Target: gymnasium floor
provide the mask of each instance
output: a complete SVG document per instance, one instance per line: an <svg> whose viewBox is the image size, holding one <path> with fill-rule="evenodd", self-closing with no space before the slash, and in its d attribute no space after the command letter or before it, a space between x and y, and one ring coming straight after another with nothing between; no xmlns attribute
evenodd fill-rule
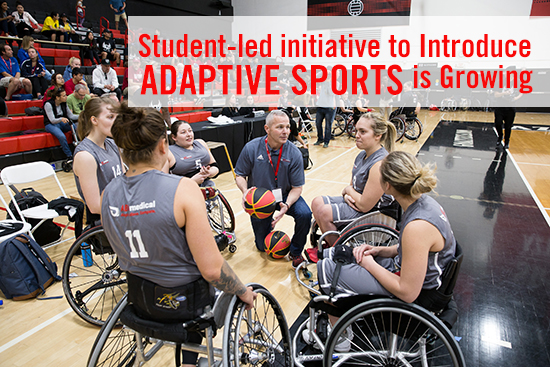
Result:
<svg viewBox="0 0 550 367"><path fill-rule="evenodd" d="M519 113L515 124L522 129L513 131L509 155L497 156L494 147L495 136L492 127L492 113L472 112L443 113L422 111L420 117L426 128L419 142L405 142L396 148L419 154L419 160L437 163L439 183L436 198L445 209L457 238L464 250L465 256L455 294L461 317L452 332L461 339L460 344L469 366L550 366L550 291L548 287L550 255L550 230L548 216L550 209L549 183L550 179L550 119L548 115ZM0 317L3 332L0 336L0 366L81 366L85 364L95 337L99 329L84 322L71 310L64 299L38 300L15 302L4 299L4 306L0 306ZM230 172L216 179L217 186L229 200L236 214L238 246L236 254L223 254L243 281L261 283L270 290L281 304L290 326L299 317L308 301L308 293L297 284L289 262L271 260L256 251L249 219L240 207L240 195ZM316 195L338 194L349 181L352 161L358 152L350 138L344 136L332 141L330 148L311 147L310 153L314 163L313 169L307 172L303 196L309 204ZM71 241L46 250L60 268ZM77 195L72 174L58 173L67 194ZM173 351L167 348L150 365L173 365ZM291 234L293 224L291 218L284 218L277 228ZM63 295L60 282L47 289L46 297ZM51 199L58 195L50 189L39 184L36 189ZM3 187L0 192L7 197Z"/></svg>

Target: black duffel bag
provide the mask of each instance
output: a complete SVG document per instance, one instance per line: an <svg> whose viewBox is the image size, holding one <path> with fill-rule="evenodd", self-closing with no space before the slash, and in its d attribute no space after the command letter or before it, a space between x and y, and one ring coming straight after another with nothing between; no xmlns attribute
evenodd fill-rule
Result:
<svg viewBox="0 0 550 367"><path fill-rule="evenodd" d="M44 196L32 188L26 188L19 191L15 186L11 185L9 186L15 194L14 197L20 209L23 210L48 203L48 200L44 198ZM38 243L42 246L46 245L59 239L60 238L61 228L54 223L52 219L48 219L43 223L33 232L33 236ZM13 202L9 202L9 207L15 217L16 220L22 220ZM26 218L25 221L29 223L33 228L42 220L38 219L34 219Z"/></svg>

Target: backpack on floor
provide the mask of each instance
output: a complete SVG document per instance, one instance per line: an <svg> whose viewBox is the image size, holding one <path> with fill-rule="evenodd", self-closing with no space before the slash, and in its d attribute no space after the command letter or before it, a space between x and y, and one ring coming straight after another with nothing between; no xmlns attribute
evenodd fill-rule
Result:
<svg viewBox="0 0 550 367"><path fill-rule="evenodd" d="M27 235L20 234L0 243L0 289L7 298L15 301L24 300L36 297L44 293L46 288L56 280L61 280L57 273L57 266L40 246L40 245Z"/></svg>
<svg viewBox="0 0 550 367"><path fill-rule="evenodd" d="M32 188L26 188L19 191L14 185L9 185L10 189L15 193L14 197L20 209L23 210L48 203L48 200L44 198L44 196ZM61 231L60 227L53 223L53 219L48 219L41 224L33 233L33 236L40 245L46 245L59 239ZM9 207L13 214L16 220L21 220L19 213L16 209L14 203L10 202ZM28 219L24 219L34 228L40 221L40 219Z"/></svg>

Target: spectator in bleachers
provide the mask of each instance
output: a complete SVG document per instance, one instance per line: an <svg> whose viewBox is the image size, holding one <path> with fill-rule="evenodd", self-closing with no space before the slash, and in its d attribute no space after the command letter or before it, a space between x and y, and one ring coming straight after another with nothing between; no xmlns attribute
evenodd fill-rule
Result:
<svg viewBox="0 0 550 367"><path fill-rule="evenodd" d="M85 10L86 6L83 5L83 1L82 0L78 0L80 1L77 1L76 9L77 17L77 27L79 28L83 28L83 23L85 19Z"/></svg>
<svg viewBox="0 0 550 367"><path fill-rule="evenodd" d="M29 58L21 63L21 75L26 78L31 82L32 86L32 93L34 98L42 99L44 94L48 87L48 82L45 77L45 73L44 68L40 63L37 52L32 46L27 50Z"/></svg>
<svg viewBox="0 0 550 367"><path fill-rule="evenodd" d="M143 80L144 72L143 68L141 68L141 63L139 58L134 58L131 65L127 68L128 74L128 95L133 95L134 92L139 89ZM178 85L180 84L180 81L177 81ZM179 78L179 73L178 76Z"/></svg>
<svg viewBox="0 0 550 367"><path fill-rule="evenodd" d="M126 1L124 0L110 0L110 5L111 9L115 12L115 28L118 32L119 19L122 18L124 21L127 29L128 29L128 25L127 18L125 10L126 6Z"/></svg>
<svg viewBox="0 0 550 367"><path fill-rule="evenodd" d="M221 110L221 115L229 117L239 116L239 112L238 112L236 95L232 93L230 93L226 98L226 103L225 107Z"/></svg>
<svg viewBox="0 0 550 367"><path fill-rule="evenodd" d="M68 19L67 15L64 12L61 16L61 18L60 27L63 29L66 34L66 41L69 42L69 40L74 43L79 43L80 41L80 36L78 35Z"/></svg>
<svg viewBox="0 0 550 367"><path fill-rule="evenodd" d="M17 56L21 65L25 60L29 59L28 50L30 47L34 48L34 39L30 36L24 36L22 40L21 46L19 49ZM41 56L38 50L35 49L38 59L39 63L41 64L43 68L45 73L44 77L48 83L51 80L52 74L47 70L45 62Z"/></svg>
<svg viewBox="0 0 550 367"><path fill-rule="evenodd" d="M82 111L87 101L92 98L85 86L81 84L76 84L75 88L73 93L67 97L67 105L70 109L75 115L79 115Z"/></svg>
<svg viewBox="0 0 550 367"><path fill-rule="evenodd" d="M35 32L40 32L42 29L42 27L29 13L25 11L23 5L19 2L17 2L16 9L18 10L12 13L18 34L20 37L25 35L29 36Z"/></svg>
<svg viewBox="0 0 550 367"><path fill-rule="evenodd" d="M87 46L81 48L81 55L83 59L87 59L91 60L92 65L99 65L101 61L100 57L99 57L97 41L96 41L92 32L88 31L82 43L85 43Z"/></svg>
<svg viewBox="0 0 550 367"><path fill-rule="evenodd" d="M87 85L84 79L83 70L77 67L72 69L72 77L68 80L65 82L64 86L65 92L66 90L67 95L71 95L75 90L75 87L80 84L84 86L85 87L87 92L89 93Z"/></svg>
<svg viewBox="0 0 550 367"><path fill-rule="evenodd" d="M0 61L0 72L1 76L0 83L0 87L8 88L5 99L7 101L11 100L12 95L21 88L24 88L27 94L32 94L32 84L28 79L20 77L20 69L19 64L13 54L13 50L9 45L5 44L0 50L1 54Z"/></svg>
<svg viewBox="0 0 550 367"><path fill-rule="evenodd" d="M118 65L120 58L120 54L116 51L116 47L115 42L112 38L112 33L108 29L103 32L103 37L100 37L97 41L98 46L100 53L101 60L107 59L112 62L114 61L115 65Z"/></svg>
<svg viewBox="0 0 550 367"><path fill-rule="evenodd" d="M9 14L8 10L9 8L6 0L0 3L0 8L1 12L0 17L0 28L7 37L12 36L16 37L18 35L13 15Z"/></svg>
<svg viewBox="0 0 550 367"><path fill-rule="evenodd" d="M64 42L65 36L63 30L59 24L59 13L54 11L44 21L42 30L42 34L50 39L55 42L55 41Z"/></svg>
<svg viewBox="0 0 550 367"><path fill-rule="evenodd" d="M116 93L118 100L120 100L122 93L119 87L118 78L115 70L111 68L110 63L108 59L102 60L101 65L95 68L93 72L93 93L99 96L104 95L102 94L112 92Z"/></svg>
<svg viewBox="0 0 550 367"><path fill-rule="evenodd" d="M239 110L239 115L243 116L247 116L253 114L253 113L256 109L254 98L251 94L246 97L246 101L245 103Z"/></svg>
<svg viewBox="0 0 550 367"><path fill-rule="evenodd" d="M66 67L63 73L63 77L65 81L67 81L72 78L72 70L75 68L80 68L81 66L81 60L76 57L72 57L69 59L69 63Z"/></svg>
<svg viewBox="0 0 550 367"><path fill-rule="evenodd" d="M64 79L61 73L54 73L50 82L50 86L46 91L44 95L42 108L44 108L45 103L51 98L49 95L51 91L53 91L64 86Z"/></svg>
<svg viewBox="0 0 550 367"><path fill-rule="evenodd" d="M123 82L121 87L122 93L125 98L127 98L128 94L128 63L126 60L124 64L125 70L124 76L123 78Z"/></svg>
<svg viewBox="0 0 550 367"><path fill-rule="evenodd" d="M78 115L73 114L67 105L67 96L65 90L61 87L48 92L50 99L44 104L44 122L46 131L56 137L59 141L62 149L69 160L73 157L66 138L65 133L71 131L71 122L76 122L78 119Z"/></svg>

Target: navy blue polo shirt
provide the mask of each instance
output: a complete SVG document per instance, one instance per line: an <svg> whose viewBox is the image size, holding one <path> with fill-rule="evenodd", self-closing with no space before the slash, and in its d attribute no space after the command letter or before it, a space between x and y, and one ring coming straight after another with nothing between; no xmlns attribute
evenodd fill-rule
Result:
<svg viewBox="0 0 550 367"><path fill-rule="evenodd" d="M272 166L267 155L266 142L266 136L254 139L246 144L239 156L235 169L237 175L248 179L247 183L249 188L254 186L272 190L276 188L281 188L283 196L287 196L292 187L302 187L305 183L305 179L302 154L294 144L288 141L283 146L282 154L279 166L277 185L275 179L274 167L276 169L279 158L279 149L273 150L267 145L271 155Z"/></svg>

